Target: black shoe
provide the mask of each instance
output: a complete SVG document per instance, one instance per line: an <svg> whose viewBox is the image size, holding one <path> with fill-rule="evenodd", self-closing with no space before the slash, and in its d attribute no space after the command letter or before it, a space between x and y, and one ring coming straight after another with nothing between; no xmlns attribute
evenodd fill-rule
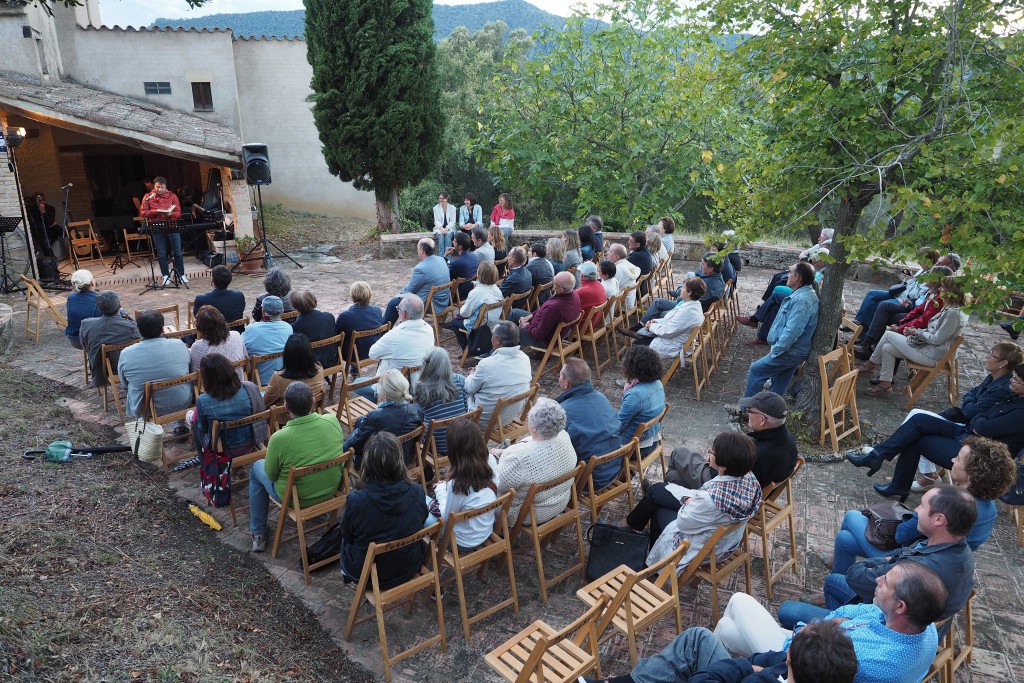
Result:
<svg viewBox="0 0 1024 683"><path fill-rule="evenodd" d="M1009 334L1013 340L1017 340L1021 333L1013 327L1014 322L1000 322L999 326Z"/></svg>
<svg viewBox="0 0 1024 683"><path fill-rule="evenodd" d="M868 360L871 358L872 350L869 348L862 345L854 345L854 354L857 359L864 360Z"/></svg>
<svg viewBox="0 0 1024 683"><path fill-rule="evenodd" d="M873 487L878 494L884 497L899 497L901 503L905 502L909 495L910 491L895 489L891 483L887 485L875 484Z"/></svg>
<svg viewBox="0 0 1024 683"><path fill-rule="evenodd" d="M858 467L863 467L869 470L866 476L871 477L877 472L885 461L885 459L879 455L873 450L867 453L860 453L857 448L846 452L845 457L848 461Z"/></svg>

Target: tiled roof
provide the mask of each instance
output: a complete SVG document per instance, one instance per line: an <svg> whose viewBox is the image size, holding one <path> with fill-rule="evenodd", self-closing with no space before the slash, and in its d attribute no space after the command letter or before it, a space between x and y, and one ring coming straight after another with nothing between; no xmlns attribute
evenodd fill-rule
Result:
<svg viewBox="0 0 1024 683"><path fill-rule="evenodd" d="M193 115L69 81L46 83L17 73L0 71L0 104L10 107L85 123L89 122L113 129L122 137L131 138L144 136L149 139L155 138L168 143L169 148L179 148L184 145L215 153L219 156L228 155L240 157L242 142L235 130L222 124L208 121Z"/></svg>

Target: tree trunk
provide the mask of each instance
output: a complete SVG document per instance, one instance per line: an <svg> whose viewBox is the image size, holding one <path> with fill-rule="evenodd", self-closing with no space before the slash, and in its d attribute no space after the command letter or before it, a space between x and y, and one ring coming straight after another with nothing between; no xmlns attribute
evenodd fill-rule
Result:
<svg viewBox="0 0 1024 683"><path fill-rule="evenodd" d="M860 215L871 199L860 196L850 197L844 196L837 214L834 237L830 249L830 256L836 261L827 267L819 295L819 310L817 327L812 342L811 352L804 366L803 381L794 409L800 414L800 421L811 433L815 433L819 426L821 391L821 382L818 364L818 357L835 349L836 336L841 323L843 312L842 300L845 277L851 265L847 260L847 253L842 238L854 234Z"/></svg>
<svg viewBox="0 0 1024 683"><path fill-rule="evenodd" d="M391 232L396 234L401 232L401 226L399 202L399 191L398 187L375 189L375 195L377 219L377 232Z"/></svg>

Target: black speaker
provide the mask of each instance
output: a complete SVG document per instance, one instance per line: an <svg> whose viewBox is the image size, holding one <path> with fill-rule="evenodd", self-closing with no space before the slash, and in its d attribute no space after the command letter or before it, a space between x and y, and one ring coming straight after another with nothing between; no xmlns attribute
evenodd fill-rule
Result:
<svg viewBox="0 0 1024 683"><path fill-rule="evenodd" d="M266 145L257 143L243 145L243 162L246 181L248 185L271 185L271 170L269 162L268 149Z"/></svg>

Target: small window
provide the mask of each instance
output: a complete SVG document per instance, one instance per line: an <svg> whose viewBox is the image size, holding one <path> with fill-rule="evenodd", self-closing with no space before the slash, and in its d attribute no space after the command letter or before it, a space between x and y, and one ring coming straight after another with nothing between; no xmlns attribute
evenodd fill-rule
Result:
<svg viewBox="0 0 1024 683"><path fill-rule="evenodd" d="M194 110L199 111L214 111L211 86L210 82L192 82L192 89L194 104Z"/></svg>
<svg viewBox="0 0 1024 683"><path fill-rule="evenodd" d="M169 82L144 82L144 90L146 95L171 95L171 86Z"/></svg>

